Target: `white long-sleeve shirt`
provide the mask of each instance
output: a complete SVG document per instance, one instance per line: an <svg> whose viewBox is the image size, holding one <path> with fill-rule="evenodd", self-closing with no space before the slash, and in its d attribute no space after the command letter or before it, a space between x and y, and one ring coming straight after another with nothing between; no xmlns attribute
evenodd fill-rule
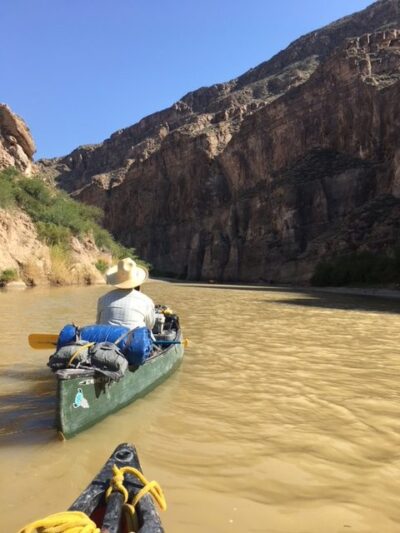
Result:
<svg viewBox="0 0 400 533"><path fill-rule="evenodd" d="M155 309L153 301L146 295L134 289L115 289L99 298L97 305L97 313L96 324L102 324L119 325L132 329L136 327L146 326L150 329L153 328L155 320Z"/></svg>

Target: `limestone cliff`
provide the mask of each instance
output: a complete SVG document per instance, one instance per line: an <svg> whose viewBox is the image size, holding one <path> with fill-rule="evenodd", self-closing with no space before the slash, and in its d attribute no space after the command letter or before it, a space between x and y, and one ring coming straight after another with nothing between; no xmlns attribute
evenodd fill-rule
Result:
<svg viewBox="0 0 400 533"><path fill-rule="evenodd" d="M30 216L7 198L9 182L1 180L0 187L7 187L6 191L2 190L0 212L0 287L5 282L4 271L11 273L11 279L16 278L15 285L22 286L41 285L50 283L57 284L73 284L104 283L104 278L94 265L99 259L110 262L110 257L101 252L90 237L79 239L72 237L69 252L66 257L57 256L54 250L40 240L37 229ZM12 112L6 104L0 104L0 171L12 166L19 171L14 175L31 177L38 169L32 159L36 148L28 127L22 119Z"/></svg>
<svg viewBox="0 0 400 533"><path fill-rule="evenodd" d="M190 93L170 108L145 118L132 127L117 132L100 145L80 147L66 157L41 162L42 170L62 187L81 200L105 207L105 225L125 244L132 246L158 270L191 279L307 282L320 258L356 250L386 251L400 244L400 143L398 134L400 71L400 0L380 0L365 10L302 37L276 56L234 80Z"/></svg>
<svg viewBox="0 0 400 533"><path fill-rule="evenodd" d="M104 278L94 265L97 260L104 257L90 239L79 240L74 237L67 262L54 254L51 249L40 240L35 226L29 216L23 211L19 209L6 210L0 208L0 273L6 271L14 271L19 284L23 286L46 285L50 283L57 285L104 283Z"/></svg>
<svg viewBox="0 0 400 533"><path fill-rule="evenodd" d="M8 106L4 104L0 104L0 169L12 166L16 168L26 175L31 175L34 168L32 161L32 157L36 150L34 142L29 129L23 120L12 112Z"/></svg>

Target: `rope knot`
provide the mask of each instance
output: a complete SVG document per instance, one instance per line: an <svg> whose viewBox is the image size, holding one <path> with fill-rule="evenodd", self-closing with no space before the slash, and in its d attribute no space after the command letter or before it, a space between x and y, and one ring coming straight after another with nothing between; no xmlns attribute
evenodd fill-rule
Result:
<svg viewBox="0 0 400 533"><path fill-rule="evenodd" d="M123 469L118 468L118 466L114 463L113 468L113 476L110 481L110 485L106 492L106 499L108 499L112 492L117 491L123 495L125 504L128 500L129 494L123 483L124 483L124 473Z"/></svg>

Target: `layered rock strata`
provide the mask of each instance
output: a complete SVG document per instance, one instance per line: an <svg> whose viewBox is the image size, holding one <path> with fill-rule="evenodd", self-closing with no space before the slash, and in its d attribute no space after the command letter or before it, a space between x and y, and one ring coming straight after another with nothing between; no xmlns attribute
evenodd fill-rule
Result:
<svg viewBox="0 0 400 533"><path fill-rule="evenodd" d="M190 93L169 109L147 117L134 126L117 132L100 145L79 148L66 157L42 162L42 169L61 186L83 201L102 206L106 213L105 225L125 244L132 246L159 271L191 279L298 282L309 280L317 263L336 254L359 250L388 251L399 245L400 144L398 139L400 52L400 0L381 0L363 11L301 38L275 57L233 81Z"/></svg>

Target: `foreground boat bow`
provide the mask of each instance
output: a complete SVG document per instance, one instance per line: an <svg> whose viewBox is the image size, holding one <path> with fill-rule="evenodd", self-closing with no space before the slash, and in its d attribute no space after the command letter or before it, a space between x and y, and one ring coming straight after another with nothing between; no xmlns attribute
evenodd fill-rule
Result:
<svg viewBox="0 0 400 533"><path fill-rule="evenodd" d="M25 526L19 533L27 533L35 531L94 531L96 527L101 529L101 533L164 533L160 518L154 504L153 496L163 509L167 507L160 488L156 482L148 482L143 475L135 447L124 442L118 446L99 473L70 507L68 511L49 516Z"/></svg>
<svg viewBox="0 0 400 533"><path fill-rule="evenodd" d="M121 517L121 506L117 498L120 493L116 493L117 501L114 505L106 505L105 494L110 485L110 480L113 476L113 466L115 465L120 468L130 466L142 471L135 447L124 442L118 446L101 471L70 507L69 511L81 511L91 517L98 525L102 522L102 529L108 533L125 533L125 525L120 523ZM159 515L150 494L145 494L139 501L135 508L138 522L136 532L141 533L164 533ZM133 499L144 486L139 481L131 475L127 474L124 481L124 485L129 494L129 500Z"/></svg>

